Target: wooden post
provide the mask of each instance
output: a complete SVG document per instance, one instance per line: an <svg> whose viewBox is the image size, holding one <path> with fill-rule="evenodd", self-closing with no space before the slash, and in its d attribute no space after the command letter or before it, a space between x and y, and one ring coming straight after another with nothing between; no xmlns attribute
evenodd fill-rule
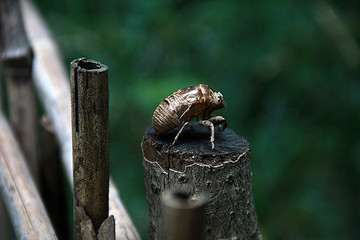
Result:
<svg viewBox="0 0 360 240"><path fill-rule="evenodd" d="M50 119L53 126L55 135L60 146L63 166L68 180L72 186L73 181L72 158L72 140L70 100L70 93L69 76L58 48L57 44L51 34L51 33L44 20L34 5L31 0L21 0L21 7L25 28L34 52L33 73L33 77L37 93L46 113ZM115 217L116 239L121 240L125 239L132 240L136 240L140 239L139 234L132 221L120 197L119 191L113 181L110 178L109 201L109 214Z"/></svg>
<svg viewBox="0 0 360 240"><path fill-rule="evenodd" d="M0 112L4 111L3 110L3 95L2 90L3 92L2 87L2 70L1 66L2 67L0 63ZM0 29L0 51L1 49L1 27Z"/></svg>
<svg viewBox="0 0 360 240"><path fill-rule="evenodd" d="M258 226L256 212L253 198L252 189L249 146L246 140L228 129L221 132L215 131L215 151L211 151L211 146L209 142L209 129L193 123L183 131L174 148L170 146L177 132L178 128L157 139L152 126L146 130L142 143L143 159L145 181L148 203L148 225L149 239L160 239L160 231L163 227L164 209L161 205L161 196L164 191L171 191L184 188L188 189L190 196L196 196L200 193L207 192L209 199L206 209L204 239L262 239ZM177 224L187 224L181 222Z"/></svg>
<svg viewBox="0 0 360 240"><path fill-rule="evenodd" d="M10 216L18 239L57 239L53 228L51 224L33 180L30 175L29 171L12 132L3 115L0 112L0 191ZM1 232L0 238L4 237Z"/></svg>
<svg viewBox="0 0 360 240"><path fill-rule="evenodd" d="M183 189L170 192L167 191L163 193L161 201L164 209L164 212L162 235L161 239L176 240L198 240L202 239L204 230L205 208L208 200L205 194L190 195L187 189Z"/></svg>
<svg viewBox="0 0 360 240"><path fill-rule="evenodd" d="M75 239L82 239L80 235L82 231L81 224L85 219L81 216L87 215L91 221L96 235L97 235L101 225L108 218L109 204L109 135L108 82L108 67L96 61L80 58L71 62L71 99L72 121L73 161L74 215L75 213L74 223Z"/></svg>
<svg viewBox="0 0 360 240"><path fill-rule="evenodd" d="M0 227L1 237L4 239L14 239L14 235L13 233L11 224L5 204L1 196L0 197Z"/></svg>
<svg viewBox="0 0 360 240"><path fill-rule="evenodd" d="M40 180L40 189L41 195L54 228L59 239L69 239L69 228L68 213L63 210L69 207L67 203L62 169L60 155L60 150L54 134L54 130L48 117L42 116L40 123L39 141L41 146L44 146L39 153L41 169Z"/></svg>
<svg viewBox="0 0 360 240"><path fill-rule="evenodd" d="M0 196L0 232L2 233L2 237L5 239L12 239L14 238L10 221L3 199ZM0 66L0 114L4 113L3 112L2 97L2 80L1 63ZM0 28L0 39L1 37L1 26ZM1 43L1 38L0 41Z"/></svg>
<svg viewBox="0 0 360 240"><path fill-rule="evenodd" d="M10 118L11 125L27 160L31 172L34 179L37 184L39 183L39 162L37 156L37 138L36 134L37 118L36 104L33 85L31 80L31 76L33 53L28 41L24 28L18 0L4 0L0 2L1 29L3 50L1 56L1 61L3 65L7 88Z"/></svg>

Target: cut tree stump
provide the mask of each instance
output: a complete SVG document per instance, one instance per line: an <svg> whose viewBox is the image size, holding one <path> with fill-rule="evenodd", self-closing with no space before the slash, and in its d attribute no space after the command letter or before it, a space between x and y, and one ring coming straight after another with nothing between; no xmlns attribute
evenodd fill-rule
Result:
<svg viewBox="0 0 360 240"><path fill-rule="evenodd" d="M196 123L191 123L184 129L174 147L170 147L179 127L157 138L152 127L147 129L143 138L142 145L144 173L148 204L148 227L149 239L160 239L163 227L164 207L161 201L161 197L165 191L171 191L184 190L188 192L190 198L195 199L205 194L209 199L205 212L205 218L204 239L262 239L258 225L252 190L252 175L250 167L250 151L248 142L242 137L227 129L221 132L216 129L215 136L215 151L211 150L209 129Z"/></svg>

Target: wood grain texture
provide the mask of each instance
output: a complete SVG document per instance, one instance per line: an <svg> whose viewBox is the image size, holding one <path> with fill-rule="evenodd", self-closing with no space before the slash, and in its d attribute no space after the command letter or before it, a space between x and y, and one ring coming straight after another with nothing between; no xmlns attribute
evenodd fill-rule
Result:
<svg viewBox="0 0 360 240"><path fill-rule="evenodd" d="M250 149L246 140L228 129L221 132L215 131L215 151L212 151L208 139L210 133L208 129L198 124L191 124L184 131L174 147L169 147L178 129L173 130L158 140L152 127L146 130L142 143L144 174L149 208L148 215L149 239L159 239L160 233L163 227L161 221L163 217L163 207L161 203L161 194L165 191L171 191L179 189L186 189L189 193L191 198L195 198L202 194L206 194L210 199L206 207L204 239L262 239L258 226L252 190L250 162Z"/></svg>
<svg viewBox="0 0 360 240"><path fill-rule="evenodd" d="M96 235L103 221L108 217L109 173L109 108L108 79L108 70L107 66L93 60L88 60L84 58L80 58L71 62L71 99L72 121L73 164L74 217L74 231L75 239L81 239L81 219L77 210L80 206L91 219Z"/></svg>
<svg viewBox="0 0 360 240"><path fill-rule="evenodd" d="M31 177L19 148L11 131L3 115L0 112L0 189L6 206L8 210L18 239L57 239L53 228L51 224L33 180Z"/></svg>
<svg viewBox="0 0 360 240"><path fill-rule="evenodd" d="M34 52L33 71L33 77L38 96L53 126L56 137L60 145L62 160L66 175L72 187L72 145L70 109L70 94L69 75L65 67L56 43L41 16L30 0L20 0L22 12L24 19L25 29ZM114 215L115 223L116 239L120 240L125 239L141 239L119 195L119 191L113 181L110 180L109 197L109 214Z"/></svg>

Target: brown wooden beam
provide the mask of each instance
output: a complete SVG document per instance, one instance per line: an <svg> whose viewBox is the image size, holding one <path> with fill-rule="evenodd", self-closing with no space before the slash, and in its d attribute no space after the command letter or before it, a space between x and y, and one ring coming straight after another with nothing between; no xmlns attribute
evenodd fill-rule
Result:
<svg viewBox="0 0 360 240"><path fill-rule="evenodd" d="M23 156L11 130L3 115L0 112L0 191L12 221L18 239L57 239L53 228L51 224L34 182L28 170Z"/></svg>

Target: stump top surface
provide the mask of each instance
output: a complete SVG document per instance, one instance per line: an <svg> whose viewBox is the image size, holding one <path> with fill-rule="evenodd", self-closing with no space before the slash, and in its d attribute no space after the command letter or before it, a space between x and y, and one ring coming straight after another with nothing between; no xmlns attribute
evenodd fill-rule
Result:
<svg viewBox="0 0 360 240"><path fill-rule="evenodd" d="M172 148L175 150L184 151L188 151L201 154L237 153L245 151L249 147L247 142L245 138L234 133L232 130L228 129L221 131L217 128L215 128L215 148L213 152L211 149L210 137L211 133L209 128L194 122L191 122L183 131L180 135L176 143ZM173 141L175 136L179 130L181 126L180 126L166 133L156 137L153 127L146 128L145 136L150 138L158 144L170 147L170 146Z"/></svg>
<svg viewBox="0 0 360 240"><path fill-rule="evenodd" d="M205 164L211 166L217 166L228 161L235 161L244 154L249 152L249 145L245 138L234 133L231 129L227 129L220 131L215 127L215 149L211 151L210 134L211 136L210 129L192 121L182 132L174 146L170 147L175 137L181 126L178 127L166 133L156 137L153 127L150 127L146 129L142 145L143 155L145 159L151 162L157 162L166 171L170 168L180 171L184 170L186 166L194 163Z"/></svg>

